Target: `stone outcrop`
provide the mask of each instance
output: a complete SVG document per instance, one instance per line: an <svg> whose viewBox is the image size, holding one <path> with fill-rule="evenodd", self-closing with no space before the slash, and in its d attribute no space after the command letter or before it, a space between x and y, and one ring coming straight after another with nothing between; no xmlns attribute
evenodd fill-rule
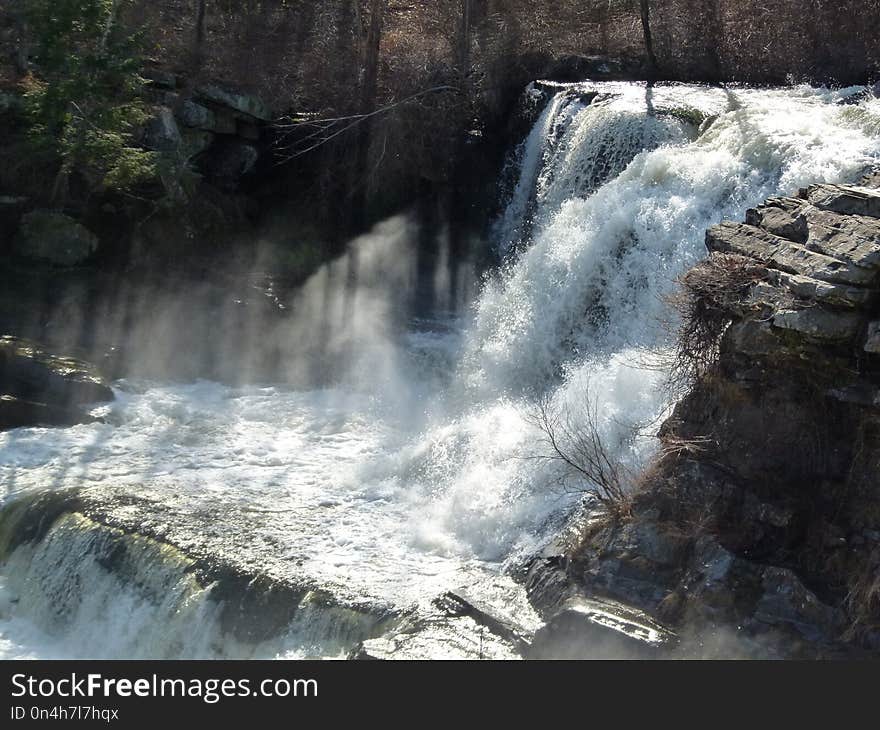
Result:
<svg viewBox="0 0 880 730"><path fill-rule="evenodd" d="M371 601L353 601L321 585L309 577L287 569L286 562L261 553L257 562L247 560L247 550L216 549L209 530L191 540L182 540L168 526L176 508L146 486L134 493L118 488L57 489L20 495L4 504L0 514L0 559L6 560L20 548L37 551L56 541L75 549L82 535L89 541L88 555L104 568L144 591L155 591L156 603L174 601L179 610L186 611L186 600L209 600L218 631L217 639L230 638L234 658L250 658L254 647L289 633L293 622L302 617L319 638L352 646L361 640L381 634L401 618L390 606ZM72 574L63 595L52 595L53 605L60 614L83 601L90 586ZM181 581L191 582L192 591L178 592ZM203 513L196 518L210 522Z"/></svg>
<svg viewBox="0 0 880 730"><path fill-rule="evenodd" d="M677 636L645 613L615 602L576 597L568 600L562 606L536 634L527 655L531 659L576 659L655 658L671 652L677 643Z"/></svg>
<svg viewBox="0 0 880 730"><path fill-rule="evenodd" d="M260 157L264 152L262 143L273 117L270 107L258 97L232 90L216 83L207 83L188 88L181 77L155 69L149 69L148 76L155 102L154 115L144 130L143 145L149 149L170 152L179 151L183 157L190 160L219 187L226 190L236 190L245 176L253 172Z"/></svg>
<svg viewBox="0 0 880 730"><path fill-rule="evenodd" d="M36 344L12 337L0 337L0 430L36 425L57 426L94 421L85 408L99 402L113 401L113 391L92 366L80 360L51 354Z"/></svg>
<svg viewBox="0 0 880 730"><path fill-rule="evenodd" d="M495 606L484 605L479 599L470 596L467 589L446 592L434 599L428 609L416 609L399 618L380 635L360 642L348 655L353 660L471 659L518 659L531 656L534 645L537 618L528 605L515 599L505 610Z"/></svg>
<svg viewBox="0 0 880 730"><path fill-rule="evenodd" d="M584 654L607 651L584 612L572 608L585 600L610 600L659 622L658 631L674 630L682 640L661 642L661 655L781 658L875 655L880 649L880 494L875 477L880 464L880 241L880 179L873 175L858 185L812 185L793 197L773 198L748 213L745 223L724 222L707 231L709 265L717 257L749 267L754 281L721 301L727 326L721 329L717 362L701 371L660 431L661 454L644 475L626 517L587 519L575 544L532 563L525 581L532 600L568 643L585 645ZM611 651L627 657L630 650L618 642Z"/></svg>

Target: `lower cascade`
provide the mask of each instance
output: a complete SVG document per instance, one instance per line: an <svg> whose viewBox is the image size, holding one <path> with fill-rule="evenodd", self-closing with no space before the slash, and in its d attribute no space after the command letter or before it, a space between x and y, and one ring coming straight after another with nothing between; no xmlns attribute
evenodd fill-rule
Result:
<svg viewBox="0 0 880 730"><path fill-rule="evenodd" d="M621 466L637 471L655 454L658 425L673 405L666 381L670 336L668 299L681 275L706 256L705 231L775 196L792 196L813 183L853 183L880 163L880 100L856 88L759 89L617 83L541 84L528 87L523 107L536 118L530 133L509 156L514 167L489 242L501 263L477 287L467 267L440 266L430 281L417 273L410 221L402 214L353 242L342 259L319 270L297 293L289 317L261 329L260 343L243 331L218 334L218 358L247 347L288 364L286 384L179 382L131 377L112 383L115 400L96 406L85 421L63 429L21 428L0 433L0 657L205 658L225 657L500 658L527 656L535 635L546 630L521 585L523 566L534 556L554 549L591 504L583 489L570 489L558 461L540 451L539 403L592 429ZM648 618L584 600L568 609L660 645L669 637ZM173 330L176 309L169 307L165 327Z"/></svg>

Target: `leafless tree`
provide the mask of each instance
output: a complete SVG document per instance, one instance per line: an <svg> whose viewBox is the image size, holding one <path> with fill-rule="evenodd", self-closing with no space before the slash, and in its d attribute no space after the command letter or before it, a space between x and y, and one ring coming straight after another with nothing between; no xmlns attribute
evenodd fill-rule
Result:
<svg viewBox="0 0 880 730"><path fill-rule="evenodd" d="M611 453L605 443L599 429L598 403L587 395L576 413L569 408L555 404L549 395L539 398L533 411L527 415L527 420L539 429L542 435L537 452L531 458L556 463L562 467L559 479L563 487L593 494L606 509L616 514L624 514L628 508L631 489L634 482L634 474ZM629 431L634 438L638 428L632 427Z"/></svg>
<svg viewBox="0 0 880 730"><path fill-rule="evenodd" d="M658 69L658 64L654 49L650 15L650 4L649 0L639 0L641 21L644 40L645 49L648 65L649 83L655 80Z"/></svg>
<svg viewBox="0 0 880 730"><path fill-rule="evenodd" d="M362 118L358 127L354 189L354 198L352 206L355 227L361 226L366 218L366 206L370 147L372 142L373 114L376 110L382 33L387 0L370 0L369 13L369 21L364 50L363 72L360 85L360 101L358 111Z"/></svg>
<svg viewBox="0 0 880 730"><path fill-rule="evenodd" d="M207 5L207 0L197 0L196 5L196 10L195 29L193 41L193 63L196 70L200 68L203 62L203 53L206 31Z"/></svg>

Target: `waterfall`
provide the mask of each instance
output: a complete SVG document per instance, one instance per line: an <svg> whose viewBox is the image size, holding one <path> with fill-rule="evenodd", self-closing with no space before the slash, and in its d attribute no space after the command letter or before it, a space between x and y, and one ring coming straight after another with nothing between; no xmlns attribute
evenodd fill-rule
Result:
<svg viewBox="0 0 880 730"><path fill-rule="evenodd" d="M416 275L405 222L386 224L304 286L291 323L260 331L297 370L311 376L299 390L268 384L231 387L217 383L118 382L118 401L103 408L104 422L55 431L26 429L0 434L0 478L6 486L5 510L46 491L70 489L91 511L72 506L55 515L51 528L0 554L0 655L215 656L338 655L381 628L389 615L429 613L435 596L463 585L502 614L519 605L509 571L553 538L582 503L583 494L560 489L558 468L534 453L539 436L528 415L538 396L578 414L593 406L600 435L615 458L636 469L651 456L656 424L669 405L662 395L663 372L645 366L646 355L668 348L665 299L678 276L703 256L705 228L727 217L740 219L748 206L816 181L851 181L880 159L880 101L858 97L859 90L719 88L588 83L532 86L528 99L545 103L516 156L519 174L491 236L503 263L485 280L468 313L439 326L407 328L398 306L428 279ZM269 574L274 585L318 587L292 599L300 609L276 636L231 637L222 620L232 587L219 591L209 577L196 581L195 559L225 566L254 585ZM436 280L448 295L423 298L451 310L455 274ZM360 284L349 274L360 266Z"/></svg>
<svg viewBox="0 0 880 730"><path fill-rule="evenodd" d="M745 209L774 194L793 194L801 186L820 180L854 180L877 156L876 99L851 106L842 103L854 90L836 92L803 87L782 90L722 89L680 86L646 88L629 84L578 85L578 99L592 89L602 92L588 107L573 101L570 88L557 93L538 125L551 130L560 116L566 129L560 141L552 135L529 137L523 160L544 159L547 163L536 172L524 164L522 173L538 202L528 245L482 291L465 355L468 377L498 393L539 387L598 359L605 361L627 350L656 347L663 338L664 299L677 276L704 255L704 230L724 218L741 219ZM524 195L517 194L502 219L518 217ZM570 121L572 103L578 108Z"/></svg>

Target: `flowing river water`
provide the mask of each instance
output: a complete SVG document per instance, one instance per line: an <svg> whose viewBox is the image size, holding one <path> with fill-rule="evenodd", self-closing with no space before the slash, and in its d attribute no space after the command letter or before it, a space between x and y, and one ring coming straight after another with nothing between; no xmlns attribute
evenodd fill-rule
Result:
<svg viewBox="0 0 880 730"><path fill-rule="evenodd" d="M704 255L704 229L769 197L818 181L853 181L880 158L880 101L853 89L771 89L587 84L534 84L525 94L536 118L532 132L511 157L516 173L490 242L503 254L503 264L480 282L450 261L425 282L412 255L413 224L404 214L351 244L346 256L318 272L296 296L290 317L259 334L277 348L287 385L158 382L134 377L114 383L118 400L98 409L105 422L60 429L20 429L0 434L1 538L16 528L17 506L53 493L75 495L91 507L52 513L36 541L9 544L0 569L0 657L339 657L397 615L431 614L434 599L448 590L462 591L528 632L538 621L510 573L555 536L582 502L584 495L558 488L554 463L535 457L540 438L529 417L535 398L545 397L576 414L594 402L602 438L619 460L636 467L652 454L651 432L666 409L661 371L645 365L647 355L669 346L664 299L676 277ZM256 349L246 326L215 323L226 353ZM242 585L259 595L261 576L298 590L245 605L233 588ZM454 635L417 648L427 657L468 655ZM267 629L266 606L273 600L298 603ZM430 311L414 318L406 302L430 289ZM144 320L163 321L162 303L153 303ZM160 349L162 331L144 329L143 337ZM241 615L231 629L228 604L238 601Z"/></svg>

